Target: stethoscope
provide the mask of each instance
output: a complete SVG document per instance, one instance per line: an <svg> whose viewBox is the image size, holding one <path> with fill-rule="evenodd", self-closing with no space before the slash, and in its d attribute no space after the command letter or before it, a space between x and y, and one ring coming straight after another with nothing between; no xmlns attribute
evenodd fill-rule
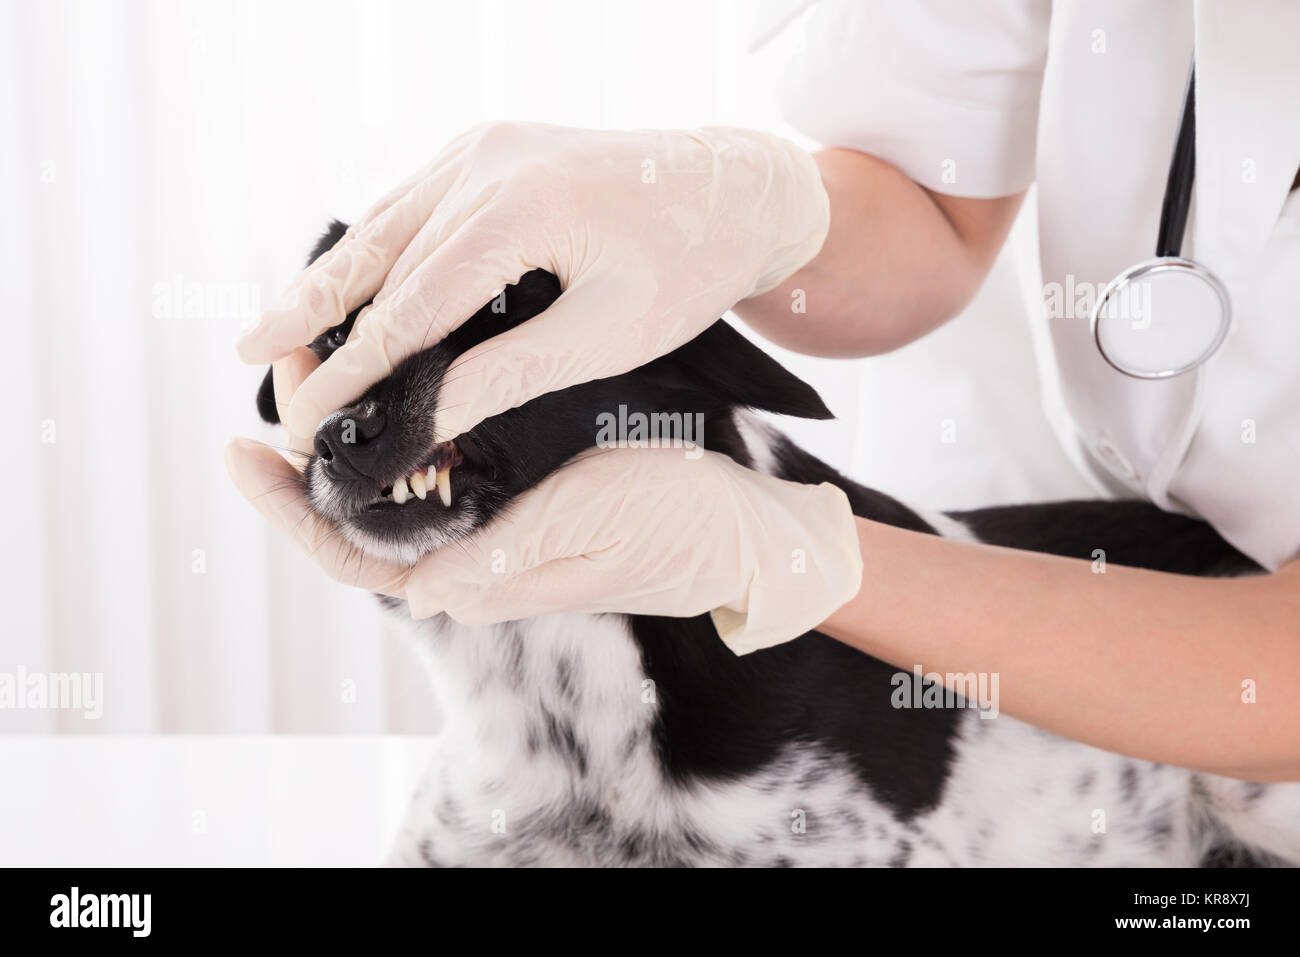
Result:
<svg viewBox="0 0 1300 957"><path fill-rule="evenodd" d="M1190 69L1176 142L1163 199L1155 258L1136 264L1115 277L1098 298L1091 315L1091 332L1102 357L1120 373L1142 379L1164 379L1196 369L1216 352L1227 336L1231 320L1231 305L1227 288L1207 267L1180 254L1191 201L1195 170L1194 66Z"/></svg>

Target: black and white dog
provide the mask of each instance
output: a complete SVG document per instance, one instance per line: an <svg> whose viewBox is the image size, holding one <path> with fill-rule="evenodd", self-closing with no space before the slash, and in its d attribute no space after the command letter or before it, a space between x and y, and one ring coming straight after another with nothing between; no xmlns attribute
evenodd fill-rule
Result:
<svg viewBox="0 0 1300 957"><path fill-rule="evenodd" d="M423 865L1158 865L1300 862L1300 784L1254 784L1123 758L970 707L897 707L898 670L815 632L780 646L738 658L718 640L710 619L571 614L479 627L464 627L444 616L409 624L427 658L446 720L437 751L393 854L394 863ZM700 413L706 446L752 468L802 483L833 482L846 492L858 516L918 531L1084 558L1100 546L1115 563L1196 575L1245 575L1259 570L1205 524L1136 502L1068 502L927 515L849 480L756 419L749 409L820 419L831 416L815 392L721 321L674 352L627 374L551 393L486 421L453 442L433 445L433 417L443 374L457 354L544 310L561 292L554 275L535 269L506 290L504 314L487 306L443 341L401 363L390 376L322 423L303 480L312 506L364 553L406 561L463 539L506 512L512 499L596 443L598 415L623 407L643 413ZM322 360L347 340L356 312L310 345ZM263 418L278 422L269 374L257 400ZM335 222L312 256L331 248L345 229Z"/></svg>

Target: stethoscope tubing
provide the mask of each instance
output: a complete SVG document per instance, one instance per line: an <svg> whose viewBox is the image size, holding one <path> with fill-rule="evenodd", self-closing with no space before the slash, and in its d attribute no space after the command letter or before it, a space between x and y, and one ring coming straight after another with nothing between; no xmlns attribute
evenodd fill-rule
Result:
<svg viewBox="0 0 1300 957"><path fill-rule="evenodd" d="M1180 120L1163 199L1156 251L1156 258L1180 256L1190 208L1195 177L1196 158L1195 139L1195 66L1194 61L1189 71Z"/></svg>

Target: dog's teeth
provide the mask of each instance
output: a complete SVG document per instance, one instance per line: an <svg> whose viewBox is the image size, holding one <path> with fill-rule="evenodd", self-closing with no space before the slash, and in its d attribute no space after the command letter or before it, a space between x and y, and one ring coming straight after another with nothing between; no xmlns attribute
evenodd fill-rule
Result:
<svg viewBox="0 0 1300 957"><path fill-rule="evenodd" d="M450 468L437 472L435 476L436 485L439 497L442 503L446 507L450 507L452 503L451 487L450 482Z"/></svg>
<svg viewBox="0 0 1300 957"><path fill-rule="evenodd" d="M426 500L427 490L424 474L417 471L411 474L409 478L410 488L419 500Z"/></svg>
<svg viewBox="0 0 1300 957"><path fill-rule="evenodd" d="M405 503L408 498L408 486L404 477L400 477L394 481L392 495L395 502L400 505Z"/></svg>

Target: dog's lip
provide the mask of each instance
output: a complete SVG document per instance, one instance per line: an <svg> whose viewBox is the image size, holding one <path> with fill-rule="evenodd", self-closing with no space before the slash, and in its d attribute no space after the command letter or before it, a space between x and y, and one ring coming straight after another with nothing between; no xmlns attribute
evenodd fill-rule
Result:
<svg viewBox="0 0 1300 957"><path fill-rule="evenodd" d="M454 468L464 463L465 459L454 439L445 442L435 443L427 454L412 467L401 470L388 480L376 479L375 484L382 490L390 489L393 483L400 478L405 478L416 472L425 472L431 469L438 471Z"/></svg>
<svg viewBox="0 0 1300 957"><path fill-rule="evenodd" d="M464 457L455 439L438 443L433 446L427 459L421 467L427 469L431 467L440 470L447 468L453 468L463 463Z"/></svg>

